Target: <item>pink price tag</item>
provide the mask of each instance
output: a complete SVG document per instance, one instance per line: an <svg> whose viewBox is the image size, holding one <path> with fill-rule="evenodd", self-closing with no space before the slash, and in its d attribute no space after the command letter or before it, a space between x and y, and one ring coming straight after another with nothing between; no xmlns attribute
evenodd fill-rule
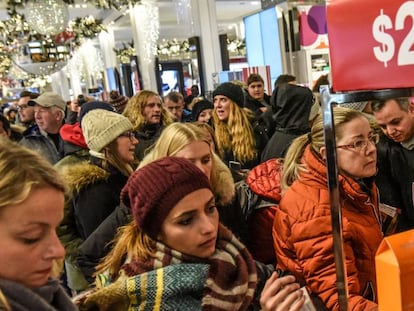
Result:
<svg viewBox="0 0 414 311"><path fill-rule="evenodd" d="M330 0L327 6L327 23L331 61L332 85L335 91L369 90L376 89L399 88L414 87L414 1L392 0L372 0L356 1Z"/></svg>

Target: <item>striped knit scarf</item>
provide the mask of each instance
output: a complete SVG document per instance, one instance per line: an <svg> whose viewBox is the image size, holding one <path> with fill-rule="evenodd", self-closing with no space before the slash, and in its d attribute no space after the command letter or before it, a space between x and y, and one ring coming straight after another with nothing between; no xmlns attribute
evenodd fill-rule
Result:
<svg viewBox="0 0 414 311"><path fill-rule="evenodd" d="M235 237L226 227L220 225L215 254L206 260L202 260L199 258L191 257L171 249L159 242L156 245L157 250L152 260L144 262L135 260L123 266L123 270L127 276L131 276L170 265L182 263L205 263L209 264L209 268L207 280L205 281L202 300L202 310L246 310L251 302L254 294L257 282L257 277L255 263L245 246L239 241Z"/></svg>

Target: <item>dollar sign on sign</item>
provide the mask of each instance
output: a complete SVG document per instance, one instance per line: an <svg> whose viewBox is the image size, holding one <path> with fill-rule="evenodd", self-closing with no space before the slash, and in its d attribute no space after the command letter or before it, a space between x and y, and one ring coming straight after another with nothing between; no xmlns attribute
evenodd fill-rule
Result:
<svg viewBox="0 0 414 311"><path fill-rule="evenodd" d="M388 15L384 15L382 8L380 14L380 15L375 18L372 28L372 32L374 37L376 41L382 44L373 48L374 54L378 61L383 62L385 67L387 67L387 63L393 58L395 50L395 46L393 37L389 34L383 31L387 29L393 29L392 21Z"/></svg>

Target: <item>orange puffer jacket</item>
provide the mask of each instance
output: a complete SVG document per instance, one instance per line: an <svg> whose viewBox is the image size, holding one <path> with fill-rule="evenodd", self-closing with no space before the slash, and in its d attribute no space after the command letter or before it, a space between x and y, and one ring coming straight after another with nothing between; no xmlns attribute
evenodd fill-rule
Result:
<svg viewBox="0 0 414 311"><path fill-rule="evenodd" d="M301 173L299 180L296 180L284 194L274 219L273 232L274 245L279 267L293 272L301 283L305 284L311 292L318 295L329 310L339 310L338 297L335 283L336 279L330 209L329 194L327 187L327 171L324 162L312 153L308 145L301 160L309 170L305 173ZM376 307L375 303L365 298L369 295L369 289L375 293L376 289L375 260L375 253L382 239L382 232L379 224L378 195L375 183L369 189L373 195L367 195L356 181L343 175L339 175L340 203L342 207L342 215L344 250L346 258L347 283L349 292L348 305L349 310L369 310Z"/></svg>

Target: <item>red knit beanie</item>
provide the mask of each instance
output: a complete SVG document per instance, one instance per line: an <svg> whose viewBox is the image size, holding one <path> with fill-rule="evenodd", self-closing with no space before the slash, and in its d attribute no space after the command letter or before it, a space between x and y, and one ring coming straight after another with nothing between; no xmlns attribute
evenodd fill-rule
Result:
<svg viewBox="0 0 414 311"><path fill-rule="evenodd" d="M156 240L160 231L162 224L172 208L182 199L187 195L197 190L205 188L212 190L207 176L193 164L186 159L174 157L165 157L148 164L134 172L121 192L121 201L126 205L131 207L134 219L141 229L153 239Z"/></svg>

